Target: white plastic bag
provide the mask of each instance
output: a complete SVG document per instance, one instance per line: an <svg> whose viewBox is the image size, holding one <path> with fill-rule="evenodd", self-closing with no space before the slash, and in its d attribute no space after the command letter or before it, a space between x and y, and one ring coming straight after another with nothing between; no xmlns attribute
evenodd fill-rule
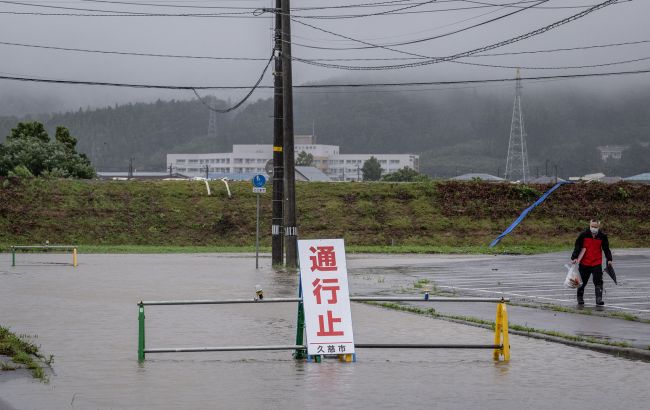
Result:
<svg viewBox="0 0 650 410"><path fill-rule="evenodd" d="M578 263L570 265L566 264L565 263L565 267L568 271L564 282L564 286L570 288L574 289L580 287L582 284L581 276L580 276L578 268Z"/></svg>

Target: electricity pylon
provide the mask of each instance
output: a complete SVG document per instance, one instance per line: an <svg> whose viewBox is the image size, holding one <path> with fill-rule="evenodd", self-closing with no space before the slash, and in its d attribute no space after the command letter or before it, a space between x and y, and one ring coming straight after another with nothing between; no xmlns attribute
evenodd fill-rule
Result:
<svg viewBox="0 0 650 410"><path fill-rule="evenodd" d="M512 181L516 181L527 182L530 178L527 149L526 144L526 135L522 110L521 105L521 91L522 87L520 73L518 68L516 78L516 89L511 126L505 175L505 179Z"/></svg>

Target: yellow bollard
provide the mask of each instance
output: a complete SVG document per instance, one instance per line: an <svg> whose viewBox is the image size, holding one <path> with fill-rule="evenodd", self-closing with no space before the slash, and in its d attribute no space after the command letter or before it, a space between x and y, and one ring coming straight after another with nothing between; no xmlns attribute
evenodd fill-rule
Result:
<svg viewBox="0 0 650 410"><path fill-rule="evenodd" d="M75 248L73 248L73 267L77 267L77 249Z"/></svg>
<svg viewBox="0 0 650 410"><path fill-rule="evenodd" d="M495 331L494 344L503 346L500 348L495 348L493 354L493 358L498 361L502 354L504 361L510 361L510 350L508 330L508 322L506 304L503 302L497 304L497 308L495 326Z"/></svg>
<svg viewBox="0 0 650 410"><path fill-rule="evenodd" d="M353 361L353 355L351 354L340 354L342 355L338 355L339 361L345 362L349 363Z"/></svg>
<svg viewBox="0 0 650 410"><path fill-rule="evenodd" d="M509 342L508 323L508 316L506 306L503 302L502 315L502 329L503 359L505 361L510 361L510 346Z"/></svg>
<svg viewBox="0 0 650 410"><path fill-rule="evenodd" d="M502 317L501 313L502 311L502 304L498 303L497 305L495 323L494 345L496 346L501 345L501 337L502 321L501 323ZM499 360L501 349L495 348L493 352L493 359L497 361Z"/></svg>

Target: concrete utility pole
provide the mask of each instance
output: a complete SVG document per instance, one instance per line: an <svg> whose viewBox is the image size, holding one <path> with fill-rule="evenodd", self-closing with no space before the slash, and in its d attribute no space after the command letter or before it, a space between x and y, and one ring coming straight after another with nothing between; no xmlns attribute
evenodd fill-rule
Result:
<svg viewBox="0 0 650 410"><path fill-rule="evenodd" d="M290 0L281 0L282 52L283 112L283 128L284 138L283 142L284 166L284 194L285 202L284 207L285 239L286 256L285 265L289 268L296 268L298 263L297 258L297 239L298 233L296 215L295 184L295 173L293 113L292 78L290 10Z"/></svg>
<svg viewBox="0 0 650 410"><path fill-rule="evenodd" d="M282 59L281 55L282 47L282 13L275 13L274 47L275 60L274 75L274 129L273 152L273 176L272 221L272 265L281 265L283 262L283 254L284 250L282 229L283 225L284 168L283 159L283 81ZM282 9L282 0L276 0L276 10Z"/></svg>

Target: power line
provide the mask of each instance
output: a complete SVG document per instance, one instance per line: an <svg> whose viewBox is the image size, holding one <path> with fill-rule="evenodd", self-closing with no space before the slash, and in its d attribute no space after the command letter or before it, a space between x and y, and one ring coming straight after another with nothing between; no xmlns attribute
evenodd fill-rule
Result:
<svg viewBox="0 0 650 410"><path fill-rule="evenodd" d="M266 58L236 57L199 56L191 55L160 54L152 53L129 52L91 49L70 48L66 47L50 46L22 43L18 43L4 42L0 41L0 45L5 45L22 47L42 49L65 51L90 53L107 54L121 55L136 56L157 57L172 58L193 59L221 60L246 61L266 61Z"/></svg>
<svg viewBox="0 0 650 410"><path fill-rule="evenodd" d="M243 57L221 56L191 55L139 52L131 52L111 50L86 49L57 46L51 46L36 44L8 42L0 41L0 45L51 50L74 52L136 56L164 58L192 59L246 61L265 61L268 59L261 57ZM563 48L533 50L513 52L495 53L485 53L468 56L468 58L476 58L498 56L504 56L572 51L625 46L629 45L648 44L650 40L640 40L634 41ZM317 58L308 60L317 62L336 61L346 62L353 61L397 61L420 60L428 60L432 57L422 56L420 57L395 57L373 58Z"/></svg>
<svg viewBox="0 0 650 410"><path fill-rule="evenodd" d="M383 13L354 14L344 15L303 15L295 14L291 17L306 19L347 19L376 16L389 15L400 15L413 14L434 13L458 11L499 7L506 8L519 8L524 7L517 4L532 3L536 1L527 0L529 1L496 4L470 1L464 1L462 2L477 4L473 6L463 7L457 7L442 9L435 9L412 11L402 11L396 10ZM566 9L583 9L591 6L594 4L587 4L589 5L559 6L534 6L535 9L553 10ZM623 0L620 2L629 2L634 0ZM435 3L440 3L440 0L439 0Z"/></svg>
<svg viewBox="0 0 650 410"><path fill-rule="evenodd" d="M0 0L0 3L22 6L51 9L93 13L103 13L101 14L56 13L24 12L5 11L0 13L5 14L47 15L82 16L91 16L95 17L99 16L114 17L118 16L125 17L256 17L253 11L239 11L216 13L147 13L111 10L92 9L84 8L61 6L48 5L4 0Z"/></svg>
<svg viewBox="0 0 650 410"><path fill-rule="evenodd" d="M570 51L586 50L598 48L604 48L630 45L645 44L650 43L650 40L641 40L637 41L604 44L600 45L581 46L565 48L546 49L514 52L494 53L484 53L467 56L467 58L475 58L499 56L507 56L529 54L552 53ZM432 58L424 56L422 57L396 57L374 58L323 58L311 59L311 61L385 61L428 60Z"/></svg>
<svg viewBox="0 0 650 410"><path fill-rule="evenodd" d="M446 33L420 39L394 43L381 45L369 45L361 47L332 47L310 46L308 47L311 48L329 50L355 50L377 48L391 47L415 44L445 37L466 31L503 19L527 10L534 7L548 2L550 0L540 0L535 3L506 14L463 28ZM292 19L294 21L300 24L313 28L316 27L306 23Z"/></svg>
<svg viewBox="0 0 650 410"><path fill-rule="evenodd" d="M175 90L213 90L217 89L226 90L248 89L252 86L182 86L147 84L121 83L54 79L1 75L0 80L76 85L105 86L128 88L160 89ZM516 81L516 78L498 78L494 79L464 80L444 81L403 82L399 83L352 83L330 84L307 84L294 86L294 88L301 89L340 88L361 88L384 87L422 86L441 85L498 83ZM557 79L569 79L634 75L650 73L650 68L638 70L596 73L567 74L544 76L530 76L521 78L522 81L544 80ZM274 86L264 86L258 85L256 89L272 89Z"/></svg>
<svg viewBox="0 0 650 410"><path fill-rule="evenodd" d="M258 87L263 79L265 74L274 58L274 54L272 54L262 72L257 81L254 85L249 91L239 102L232 106L228 108L224 109L218 109L213 107L205 101L203 99L199 94L196 89L192 89L192 90L201 103L205 106L211 111L224 114L232 111L238 108L245 103Z"/></svg>
<svg viewBox="0 0 650 410"><path fill-rule="evenodd" d="M219 13L155 13L133 12L114 10L106 10L46 5L31 3L11 1L0 1L2 3L20 6L48 8L62 10L81 11L87 13L23 11L0 11L0 14L11 15L50 16L79 17L183 17L206 18L238 18L252 19L257 18L267 19L273 17L264 15L267 13L280 13L276 10L271 8L246 8L230 7L234 10L247 10ZM502 4L481 3L466 1L470 3L478 3L478 5L468 7L411 11L398 11L402 9L375 13L352 15L292 15L296 18L311 19L342 19L374 16L408 14L417 14L464 10L497 7L515 7L516 3ZM546 9L584 8L588 6L565 6L541 7L535 8ZM429 2L417 3L412 6L415 7ZM335 8L335 6L316 8L318 9ZM432 0L431 3L441 3L440 0ZM621 0L622 3L634 0ZM121 4L117 2L110 2L114 4ZM302 8L303 11L310 8ZM201 7L196 8L209 8Z"/></svg>
<svg viewBox="0 0 650 410"><path fill-rule="evenodd" d="M618 2L620 0L608 0L581 12L568 17L551 24L526 33L500 42L477 48L445 57L429 57L429 60L394 65L372 66L354 66L326 63L318 62L305 59L297 59L297 61L312 65L328 68L333 68L347 70L384 70L410 68L451 61L505 46L546 32L583 17L593 12ZM320 31L368 45L374 45L369 43L336 33L299 21L297 23L309 26ZM377 47L407 55L418 57L428 57L422 55L382 46Z"/></svg>

